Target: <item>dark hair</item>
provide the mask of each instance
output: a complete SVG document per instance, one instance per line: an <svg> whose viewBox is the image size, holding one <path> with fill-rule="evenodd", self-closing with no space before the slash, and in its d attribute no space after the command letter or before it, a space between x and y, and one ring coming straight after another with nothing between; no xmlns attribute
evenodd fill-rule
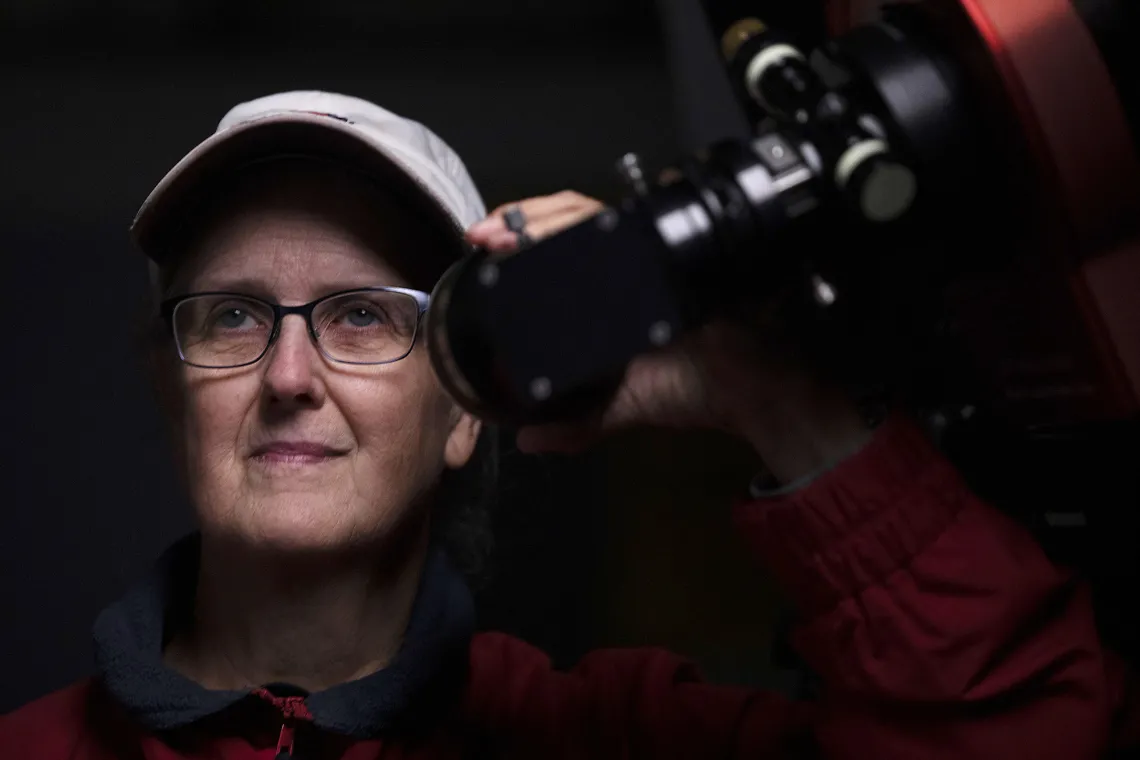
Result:
<svg viewBox="0 0 1140 760"><path fill-rule="evenodd" d="M473 589L479 590L490 581L494 571L490 561L494 546L492 511L498 499L501 456L500 431L496 426L484 425L472 457L463 468L445 471L436 494L432 518L432 542L444 550L455 567L464 574Z"/></svg>

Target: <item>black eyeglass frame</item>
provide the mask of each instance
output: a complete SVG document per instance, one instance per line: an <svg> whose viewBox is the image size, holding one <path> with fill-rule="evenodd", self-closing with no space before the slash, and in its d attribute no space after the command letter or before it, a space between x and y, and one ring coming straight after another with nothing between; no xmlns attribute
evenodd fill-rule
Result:
<svg viewBox="0 0 1140 760"><path fill-rule="evenodd" d="M303 316L311 340L324 357L338 363L361 366L373 366L394 363L408 356L416 344L425 315L430 305L431 294L419 290L390 286L377 287L355 288L334 292L304 304L293 306L286 306L243 293L228 291L208 291L189 293L164 300L160 305L160 314L174 341L179 358L188 365L205 369L233 369L250 366L260 361L269 351L278 337L283 318L290 315ZM325 349L313 324L313 314L317 307L330 300L356 293L370 293L387 292L409 296L415 300L418 310L412 338L405 352L398 357L374 362L345 361L332 356ZM198 364L186 358L174 324L174 314L180 304L200 297L233 297L263 305L273 313L273 322L268 340L264 348L254 359L237 364L220 366Z"/></svg>

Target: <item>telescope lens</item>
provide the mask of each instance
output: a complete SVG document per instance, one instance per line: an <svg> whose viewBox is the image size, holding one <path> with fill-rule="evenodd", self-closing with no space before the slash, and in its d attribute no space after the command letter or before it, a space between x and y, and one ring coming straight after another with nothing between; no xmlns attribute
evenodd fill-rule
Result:
<svg viewBox="0 0 1140 760"><path fill-rule="evenodd" d="M450 267L437 284L432 294L431 305L426 316L426 339L430 360L443 387L462 407L476 414L487 414L495 404L488 405L488 399L495 398L496 390L490 379L493 350L479 326L479 311L470 303L478 292L469 285L474 281L480 261L474 256L469 256Z"/></svg>
<svg viewBox="0 0 1140 760"><path fill-rule="evenodd" d="M517 383L520 355L534 359L533 341L538 340L547 347L564 345L574 339L566 330L590 331L587 323L571 318L564 327L540 328L544 320L539 317L536 325L523 324L521 320L505 318L512 310L508 304L519 300L519 277L500 284L501 261L484 251L476 252L451 267L436 286L426 320L426 338L430 360L443 387L463 408L484 420L513 425L536 424L578 418L601 409L620 384L624 372L600 372L590 380L562 390L550 378L538 373L526 383Z"/></svg>

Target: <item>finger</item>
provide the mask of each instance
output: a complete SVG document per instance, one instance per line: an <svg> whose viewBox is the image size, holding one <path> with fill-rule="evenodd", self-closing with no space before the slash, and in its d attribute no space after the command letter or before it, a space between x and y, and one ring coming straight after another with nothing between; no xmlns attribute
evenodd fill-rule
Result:
<svg viewBox="0 0 1140 760"><path fill-rule="evenodd" d="M507 204L496 209L485 219L470 228L467 232L468 241L476 245L486 245L495 237L512 231L508 229L505 216L508 211L516 208L522 213L528 232L537 225L542 225L548 217L591 208L591 199L586 199L582 196L558 194L554 196L546 196L528 199L517 203Z"/></svg>
<svg viewBox="0 0 1140 760"><path fill-rule="evenodd" d="M536 197L502 205L493 210L485 219L472 226L467 232L468 240L477 245L485 245L490 238L501 232L508 232L504 217L507 211L517 207L523 214L526 220L529 234L531 225L543 224L546 217L575 212L585 214L591 210L595 213L603 208L602 204L596 200L573 191L565 191L551 195Z"/></svg>
<svg viewBox="0 0 1140 760"><path fill-rule="evenodd" d="M565 209L584 208L601 205L597 200L573 190L565 190L548 195L537 196L520 201L503 204L492 211L488 216L500 218L509 210L518 206L529 219L540 217L549 213L555 213Z"/></svg>
<svg viewBox="0 0 1140 760"><path fill-rule="evenodd" d="M562 231L595 216L605 208L601 203L586 205L563 209L528 221L525 231L533 240L540 240Z"/></svg>
<svg viewBox="0 0 1140 760"><path fill-rule="evenodd" d="M582 222L596 215L598 211L583 208L566 210L546 216L537 221L528 221L525 231L531 241L538 241ZM518 250L519 237L517 233L504 228L485 237L481 245L494 253L511 253Z"/></svg>

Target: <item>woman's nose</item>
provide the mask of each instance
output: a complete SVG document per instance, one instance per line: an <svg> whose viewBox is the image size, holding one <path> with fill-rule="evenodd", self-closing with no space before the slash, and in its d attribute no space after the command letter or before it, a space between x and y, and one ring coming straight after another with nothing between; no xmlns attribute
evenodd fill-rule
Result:
<svg viewBox="0 0 1140 760"><path fill-rule="evenodd" d="M320 376L321 356L311 337L304 319L298 315L289 315L282 320L277 337L264 360L267 364L264 371L264 384L271 400L280 403L310 405L319 404L323 399L323 387Z"/></svg>

